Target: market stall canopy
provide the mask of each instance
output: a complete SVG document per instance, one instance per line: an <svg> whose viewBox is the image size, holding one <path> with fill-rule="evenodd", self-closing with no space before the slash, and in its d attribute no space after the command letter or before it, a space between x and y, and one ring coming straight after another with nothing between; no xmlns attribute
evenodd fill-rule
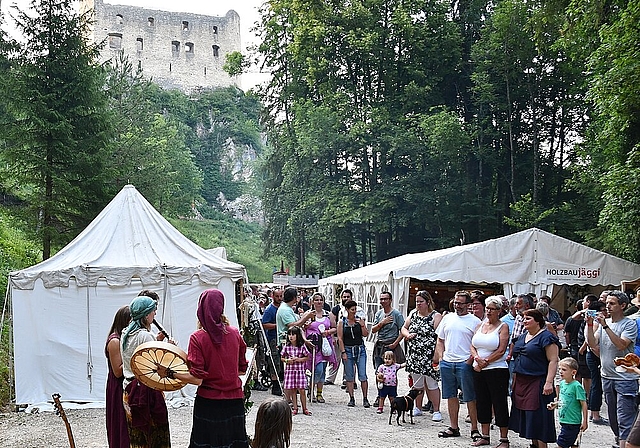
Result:
<svg viewBox="0 0 640 448"><path fill-rule="evenodd" d="M640 265L628 261L536 228L533 228L503 237L476 243L420 253L408 254L322 279L319 283L321 288L330 285L340 285L354 289L361 288L370 296L371 285L377 289L385 284L401 307L411 278L419 280L464 283L497 283L503 285L505 295L522 292L536 292L539 296L548 292L553 285L620 285L621 281L640 277Z"/></svg>

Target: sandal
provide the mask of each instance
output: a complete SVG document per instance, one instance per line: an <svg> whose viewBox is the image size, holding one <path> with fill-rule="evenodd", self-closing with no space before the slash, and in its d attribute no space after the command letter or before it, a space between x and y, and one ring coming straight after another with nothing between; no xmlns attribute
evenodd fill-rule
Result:
<svg viewBox="0 0 640 448"><path fill-rule="evenodd" d="M476 429L475 429L471 431L471 434L470 434L473 441L474 442L476 442L483 437L481 433Z"/></svg>
<svg viewBox="0 0 640 448"><path fill-rule="evenodd" d="M496 448L502 447L503 448L510 448L510 442L508 438L500 438L499 441L500 442L497 446Z"/></svg>
<svg viewBox="0 0 640 448"><path fill-rule="evenodd" d="M377 414L381 414L383 413L383 409L382 407L378 407L376 412Z"/></svg>
<svg viewBox="0 0 640 448"><path fill-rule="evenodd" d="M292 411L292 415L294 415L294 416L298 414L298 409L293 409Z"/></svg>
<svg viewBox="0 0 640 448"><path fill-rule="evenodd" d="M312 412L307 409L304 409L303 412L303 414L307 416L311 416L312 414Z"/></svg>
<svg viewBox="0 0 640 448"><path fill-rule="evenodd" d="M460 437L460 428L455 428L449 427L445 430L441 431L438 433L438 437L445 438L456 437Z"/></svg>
<svg viewBox="0 0 640 448"><path fill-rule="evenodd" d="M491 444L490 443L490 436L484 436L482 435L474 441L471 445L475 447L483 446Z"/></svg>

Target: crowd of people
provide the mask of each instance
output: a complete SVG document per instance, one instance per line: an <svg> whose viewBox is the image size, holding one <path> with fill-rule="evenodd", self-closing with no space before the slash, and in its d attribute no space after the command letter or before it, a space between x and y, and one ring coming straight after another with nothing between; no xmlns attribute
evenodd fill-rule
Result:
<svg viewBox="0 0 640 448"><path fill-rule="evenodd" d="M398 393L398 370L404 368L408 372L409 387L420 392L415 400L414 417L429 413L433 422L442 422L441 400L447 401L448 426L437 434L442 438L461 437L461 405L465 405L471 446L491 445L490 430L492 424L499 428L498 448L509 448L509 430L530 442L530 448L545 448L550 443L565 448L577 446L580 435L591 424L609 425L620 448L640 447L640 424L637 420L638 366L616 367L613 360L639 349L640 315L625 315L631 297L620 291L605 291L599 296L588 295L576 304L578 309L564 322L547 297L519 294L509 299L502 296L487 296L481 291L456 291L447 308L439 311L429 291L417 291L414 309L405 317L393 307L392 293L382 292L379 297L380 306L370 322L349 288L340 291L340 303L331 308L322 293L305 294L290 286L266 291L263 298L256 296L266 339L261 344L263 369L269 372L273 398L262 403L258 411L253 447L289 447L292 415L312 416L307 400L325 404L324 387L340 385L338 374L342 370L342 387L348 395L346 406L370 408L368 370L372 368L377 394L372 406L379 415ZM192 334L188 347L189 373L179 373L160 368L158 374L198 386L190 446L248 446L245 427L242 386L238 376L247 369L246 346L240 334L222 314L224 298L219 290L207 290L200 297L197 314L200 328ZM149 331L157 303L148 290L117 312L105 349L109 364L107 423L110 446L170 447L166 406L157 391L147 390L126 367L135 345L157 338ZM372 355L369 361L365 341L371 332L374 336ZM608 419L600 415L603 396L607 404ZM360 388L361 401L356 399L356 389ZM556 432L556 418L561 430Z"/></svg>

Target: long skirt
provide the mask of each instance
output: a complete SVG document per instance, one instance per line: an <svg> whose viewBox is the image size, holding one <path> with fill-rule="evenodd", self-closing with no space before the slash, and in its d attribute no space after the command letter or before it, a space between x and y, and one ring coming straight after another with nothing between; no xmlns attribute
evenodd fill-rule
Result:
<svg viewBox="0 0 640 448"><path fill-rule="evenodd" d="M189 448L248 448L248 440L246 432L244 403L244 399L214 400L196 396L194 404L193 417L193 423Z"/></svg>
<svg viewBox="0 0 640 448"><path fill-rule="evenodd" d="M127 387L123 394L123 404L126 416L131 448L171 448L168 415L163 393L159 391L151 389L134 379Z"/></svg>
<svg viewBox="0 0 640 448"><path fill-rule="evenodd" d="M512 404L509 425L509 429L517 433L523 438L534 440L539 440L546 443L552 443L556 442L556 432L554 416L554 411L547 410L547 405L554 400L556 396L555 391L549 395L542 394L544 388L545 376L535 377L526 375L516 374L514 381L512 395ZM535 405L522 406L526 409L518 409L516 395L521 391L520 387L523 382L528 384L528 393L530 396L524 398Z"/></svg>

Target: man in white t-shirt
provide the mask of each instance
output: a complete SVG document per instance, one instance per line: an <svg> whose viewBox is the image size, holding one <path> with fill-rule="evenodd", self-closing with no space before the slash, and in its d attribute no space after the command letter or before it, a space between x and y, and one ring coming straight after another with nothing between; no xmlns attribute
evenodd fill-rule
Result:
<svg viewBox="0 0 640 448"><path fill-rule="evenodd" d="M475 399L475 391L473 385L473 370L472 366L473 358L470 351L471 340L480 321L475 315L469 313L470 293L466 291L460 291L455 294L453 302L455 309L455 313L449 313L443 317L436 331L438 338L434 361L439 361L442 384L442 398L447 399L450 422L450 427L438 433L439 437L460 437L460 431L458 422L460 402L458 398L458 390L462 390L462 401L467 403L468 410L471 421L471 437L475 441L482 437L477 428L477 416Z"/></svg>

